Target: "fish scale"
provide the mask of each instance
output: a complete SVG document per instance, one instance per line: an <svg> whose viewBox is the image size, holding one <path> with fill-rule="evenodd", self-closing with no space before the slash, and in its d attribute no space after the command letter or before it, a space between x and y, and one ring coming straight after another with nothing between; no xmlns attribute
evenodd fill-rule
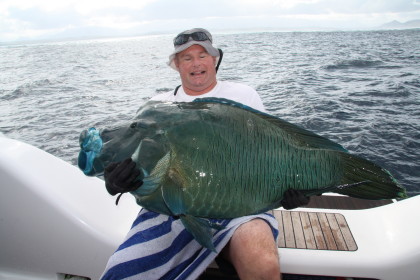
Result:
<svg viewBox="0 0 420 280"><path fill-rule="evenodd" d="M244 158L238 160L243 163L237 167L243 170L237 170L232 174L232 180L227 179L227 184L236 185L238 184L243 186L237 196L239 198L243 197L247 193L251 194L260 193L264 195L262 199L257 196L250 195L251 202L258 204L259 200L275 202L281 200L282 192L276 190L286 187L280 185L276 188L269 189L263 188L272 180L269 175L277 170L274 163L268 162L269 169L264 171L262 164L256 166L252 163L257 162L261 163L263 162L259 157L272 159L277 157L267 157L266 150L271 154L275 154L279 152L275 147L282 146L288 146L284 143L281 145L270 145L272 149L264 149L263 144L265 139L260 139L267 134L256 133L257 139L253 138L252 132L246 138L241 136L232 140L235 145L229 145L234 149L228 150L228 154L237 154L239 149L240 151L249 150L253 143L261 142L257 145L257 150L253 153L244 153ZM228 204L231 200L231 195L223 195L230 190L232 190L227 185L212 192L215 195L221 195L218 205L213 204L214 210L219 211L221 203ZM292 167L287 169L291 174L293 170L303 170L304 173L307 168L306 166L299 166L300 160L292 160ZM187 188L189 192L195 192L197 196L196 204L198 201L200 192L205 194L211 191L202 187L198 189ZM254 174L255 179L250 182L244 182L242 177L238 177L239 174ZM199 216L215 215L210 213L211 209L205 209L205 213L198 209L194 209L193 212ZM211 153L200 155L208 159L215 156L214 150L221 150L221 146L216 148L210 149ZM196 155L190 157L195 159L199 162L192 162L190 166L196 166L201 162L201 158ZM225 139L227 135L232 133L230 129L225 129L223 135L215 137ZM209 143L216 146L220 144L210 139ZM304 155L298 155L297 158L307 155L310 152L300 152ZM205 202L208 198L203 194L201 201ZM236 213L232 210L230 215L241 215L241 213ZM297 176L289 175L289 177L296 179ZM209 166L202 166L201 169L209 168ZM267 139L269 143L275 140ZM223 170L217 170L221 174ZM285 175L280 174L279 176L284 177ZM229 201L224 201L225 197ZM193 209L195 205L191 204ZM290 146L288 149L293 150ZM215 165L220 166L217 162ZM276 139L282 139L278 138L270 137ZM194 184L198 186L202 184ZM242 209L245 207L237 207ZM195 152L197 150L191 149Z"/></svg>

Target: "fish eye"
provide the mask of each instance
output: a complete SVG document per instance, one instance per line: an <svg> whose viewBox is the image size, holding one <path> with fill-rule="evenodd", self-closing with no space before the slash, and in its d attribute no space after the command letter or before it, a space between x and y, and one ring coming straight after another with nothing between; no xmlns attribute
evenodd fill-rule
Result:
<svg viewBox="0 0 420 280"><path fill-rule="evenodd" d="M130 128L136 128L137 124L138 123L134 122L130 125Z"/></svg>

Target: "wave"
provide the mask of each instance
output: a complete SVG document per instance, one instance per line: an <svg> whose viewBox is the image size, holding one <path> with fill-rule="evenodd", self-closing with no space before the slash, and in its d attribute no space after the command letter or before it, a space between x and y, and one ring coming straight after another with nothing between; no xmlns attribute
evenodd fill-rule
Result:
<svg viewBox="0 0 420 280"><path fill-rule="evenodd" d="M50 80L48 79L43 79L39 80L36 80L31 82L27 82L20 85L13 90L9 91L5 90L6 94L1 97L2 100L12 100L21 96L29 93L33 90L37 88L50 86L52 84Z"/></svg>
<svg viewBox="0 0 420 280"><path fill-rule="evenodd" d="M44 95L53 94L56 92L71 92L79 89L75 87L70 85L65 85L59 81L55 81L48 79L42 79L33 81L30 82L26 82L18 86L14 89L10 90L0 90L0 100L8 101L31 95L36 94L42 93Z"/></svg>
<svg viewBox="0 0 420 280"><path fill-rule="evenodd" d="M370 60L358 59L354 59L352 60L342 60L335 63L331 65L324 66L321 68L328 70L339 70L343 69L360 68L368 68L381 66L385 63L379 60Z"/></svg>

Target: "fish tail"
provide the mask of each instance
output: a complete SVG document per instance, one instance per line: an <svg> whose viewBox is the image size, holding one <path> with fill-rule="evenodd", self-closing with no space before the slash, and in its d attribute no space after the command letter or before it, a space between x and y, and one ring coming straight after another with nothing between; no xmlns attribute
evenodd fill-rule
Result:
<svg viewBox="0 0 420 280"><path fill-rule="evenodd" d="M359 182L363 182L363 184L349 188L336 189L335 192L346 195L358 198L371 199L375 200L379 199L383 199L406 198L407 196L406 191L387 170L368 160L352 155L346 153L342 153L343 167L344 167L342 184L353 184Z"/></svg>

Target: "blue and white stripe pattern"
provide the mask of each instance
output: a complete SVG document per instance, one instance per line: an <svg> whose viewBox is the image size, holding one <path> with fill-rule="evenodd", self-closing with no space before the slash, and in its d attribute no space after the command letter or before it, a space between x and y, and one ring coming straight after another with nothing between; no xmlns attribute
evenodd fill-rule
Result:
<svg viewBox="0 0 420 280"><path fill-rule="evenodd" d="M102 276L101 280L120 279L196 279L208 266L213 261L217 254L200 245L185 228L180 220L170 216L163 215L149 211L143 208L140 212L127 236L125 240L111 257ZM265 213L263 214L255 215L237 218L229 220L211 220L225 226L222 230L214 231L213 241L218 252L222 250L232 236L237 227L246 222L256 218L264 219L271 227L275 238L277 238L278 232L278 224L274 217Z"/></svg>

